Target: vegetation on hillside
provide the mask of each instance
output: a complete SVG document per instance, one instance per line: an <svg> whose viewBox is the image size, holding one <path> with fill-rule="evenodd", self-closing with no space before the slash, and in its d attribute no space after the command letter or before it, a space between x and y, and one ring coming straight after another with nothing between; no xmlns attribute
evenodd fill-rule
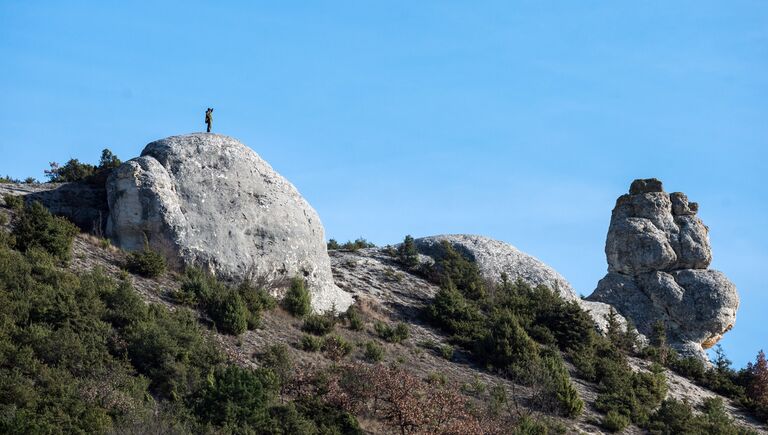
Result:
<svg viewBox="0 0 768 435"><path fill-rule="evenodd" d="M330 239L327 243L327 250L338 250L354 252L360 249L371 248L376 247L376 245L372 243L361 237L353 241L348 241L342 244L334 239Z"/></svg>
<svg viewBox="0 0 768 435"><path fill-rule="evenodd" d="M206 313L220 332L233 335L239 335L246 331L258 328L261 321L261 313L266 310L272 310L276 305L276 301L266 290L256 287L250 282L246 281L234 287L217 279L216 277L197 268L188 268L184 274L180 288L173 296L180 303L199 309Z"/></svg>
<svg viewBox="0 0 768 435"><path fill-rule="evenodd" d="M695 358L680 358L672 351L665 364L671 369L700 385L731 399L753 413L761 421L768 422L768 363L762 350L758 352L754 362L748 363L747 367L740 370L735 370L731 367L731 363L720 346L715 349L715 357L712 367L706 367L703 362ZM651 350L650 357L657 357Z"/></svg>
<svg viewBox="0 0 768 435"><path fill-rule="evenodd" d="M650 371L635 371L629 366L628 357L637 348L636 335L632 328L621 328L614 313L610 313L606 337L597 333L592 318L574 302L566 302L545 286L532 287L520 281L512 282L504 275L497 286L482 279L476 265L467 259L445 242L442 250L445 254L429 267L419 266L419 272L440 285L440 290L425 312L426 318L449 334L453 342L464 349L477 361L491 370L532 388L534 393L531 405L547 412L556 412L568 417L576 416L583 410L583 402L578 396L565 367L565 361L572 363L580 377L596 384L599 392L594 406L605 415L602 424L607 430L620 431L631 423L665 433L668 421L656 413L668 391L662 364L652 364ZM736 433L732 422L712 417L715 425L727 433ZM658 355L667 352L663 340L648 349ZM713 415L720 411L712 407Z"/></svg>
<svg viewBox="0 0 768 435"><path fill-rule="evenodd" d="M171 312L163 306L143 303L127 279L116 281L99 269L77 275L59 266L63 257L71 250L70 226L32 205L14 217L13 235L0 231L0 433L98 433L117 432L146 433L360 433L356 418L337 404L326 402L321 395L307 393L287 401L279 395L286 380L273 368L247 369L227 363L190 310L180 307ZM252 295L243 289L237 289L250 306ZM212 286L202 275L196 275L198 280ZM197 296L207 291L189 292Z"/></svg>
<svg viewBox="0 0 768 435"><path fill-rule="evenodd" d="M364 313L365 307L353 307L341 317L311 313L310 295L301 276L293 279L283 307L302 319L301 328L306 333L296 347L323 355L329 363L316 367L295 365L286 345L273 345L254 356L261 368L245 368L228 362L198 318L208 318L216 332L237 335L260 326L262 313L277 306L267 291L248 282L233 286L197 269L186 270L173 297L178 304L174 310L142 301L127 276L115 280L99 268L81 274L66 270L76 229L66 220L52 216L44 207L12 199L5 204L14 209L9 232L0 231L0 433L277 433L362 434L356 415L378 421L388 430L403 433L545 433L558 425L517 412L520 398L500 386L487 387L477 379L459 388L436 372L424 379L415 376L390 351L408 346L412 332L407 323L388 323ZM533 287L503 278L498 286L484 281L475 265L447 245L444 256L432 266L419 265L411 240L394 253L410 271L423 274L442 287L424 314L427 320L450 335L453 346L432 346L445 360L453 360L455 348L489 370L527 387L525 407L569 419L580 415L585 408L568 371L597 385L598 395L593 405L603 414L601 426L617 432L634 423L653 433L749 433L736 426L719 400L707 400L698 411L685 402L664 399L667 385L661 366L666 365L762 414L768 402L768 364L762 351L746 369L736 372L721 352L711 370L676 355L667 345L662 324L642 355L655 362L648 371L633 371L627 358L637 350L636 336L620 326L614 312L608 319L608 335L597 335L591 318L574 303L566 302L546 287ZM471 399L482 394L483 406ZM150 277L153 272L135 269Z"/></svg>

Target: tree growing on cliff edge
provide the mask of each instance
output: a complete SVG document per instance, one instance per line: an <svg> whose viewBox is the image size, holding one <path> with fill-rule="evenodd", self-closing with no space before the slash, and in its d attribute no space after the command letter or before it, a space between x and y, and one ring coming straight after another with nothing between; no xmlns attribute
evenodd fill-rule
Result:
<svg viewBox="0 0 768 435"><path fill-rule="evenodd" d="M82 163L77 159L70 159L63 167L56 162L50 162L50 169L44 171L46 178L51 182L58 183L83 181L99 173L118 167L123 162L109 149L102 150L98 166L93 165L86 163Z"/></svg>

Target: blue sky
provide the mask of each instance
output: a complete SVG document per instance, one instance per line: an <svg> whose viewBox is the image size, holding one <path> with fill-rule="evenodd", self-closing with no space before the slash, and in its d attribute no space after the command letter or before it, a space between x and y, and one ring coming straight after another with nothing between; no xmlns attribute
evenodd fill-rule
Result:
<svg viewBox="0 0 768 435"><path fill-rule="evenodd" d="M766 174L768 170L768 3L760 1L597 2L496 1L172 2L27 2L0 0L0 126L0 174L41 177L49 161L95 160L105 146L124 158L135 157L151 139L202 130L205 107L215 107L214 130L243 140L295 184L319 212L329 237L344 240L363 236L378 244L396 243L406 234L477 233L504 240L556 267L582 294L589 294L606 271L604 242L613 203L635 177L659 177L669 191L682 191L701 204L700 216L711 229L715 268L723 271L739 286L742 302L736 326L721 342L737 366L742 366L762 348L768 349L768 324L762 317L768 304L768 247Z"/></svg>

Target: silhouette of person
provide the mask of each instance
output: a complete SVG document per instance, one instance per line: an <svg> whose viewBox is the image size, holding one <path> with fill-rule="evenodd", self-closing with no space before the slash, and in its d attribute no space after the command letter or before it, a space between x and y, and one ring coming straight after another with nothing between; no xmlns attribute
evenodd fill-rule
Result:
<svg viewBox="0 0 768 435"><path fill-rule="evenodd" d="M207 132L210 133L212 128L212 116L213 108L208 108L205 115L205 122L207 125Z"/></svg>

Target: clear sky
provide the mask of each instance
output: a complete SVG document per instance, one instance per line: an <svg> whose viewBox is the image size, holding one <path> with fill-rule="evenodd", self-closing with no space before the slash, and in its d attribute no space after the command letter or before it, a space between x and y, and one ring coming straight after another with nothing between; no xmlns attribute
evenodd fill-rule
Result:
<svg viewBox="0 0 768 435"><path fill-rule="evenodd" d="M216 2L0 1L0 175L41 177L49 161L63 162L72 157L95 163L102 148L109 147L124 159L137 156L147 142L166 136L204 130L204 108L214 106L214 131L240 138L292 181L319 212L329 237L344 240L362 236L378 244L397 243L405 234L474 233L504 240L556 267L582 294L589 294L606 271L604 241L615 198L626 191L633 178L659 177L668 191L683 191L700 204L700 215L711 230L715 267L735 281L742 297L736 328L720 342L737 366L742 366L762 348L768 349L768 280L768 185L768 1L577 1L450 1Z"/></svg>

